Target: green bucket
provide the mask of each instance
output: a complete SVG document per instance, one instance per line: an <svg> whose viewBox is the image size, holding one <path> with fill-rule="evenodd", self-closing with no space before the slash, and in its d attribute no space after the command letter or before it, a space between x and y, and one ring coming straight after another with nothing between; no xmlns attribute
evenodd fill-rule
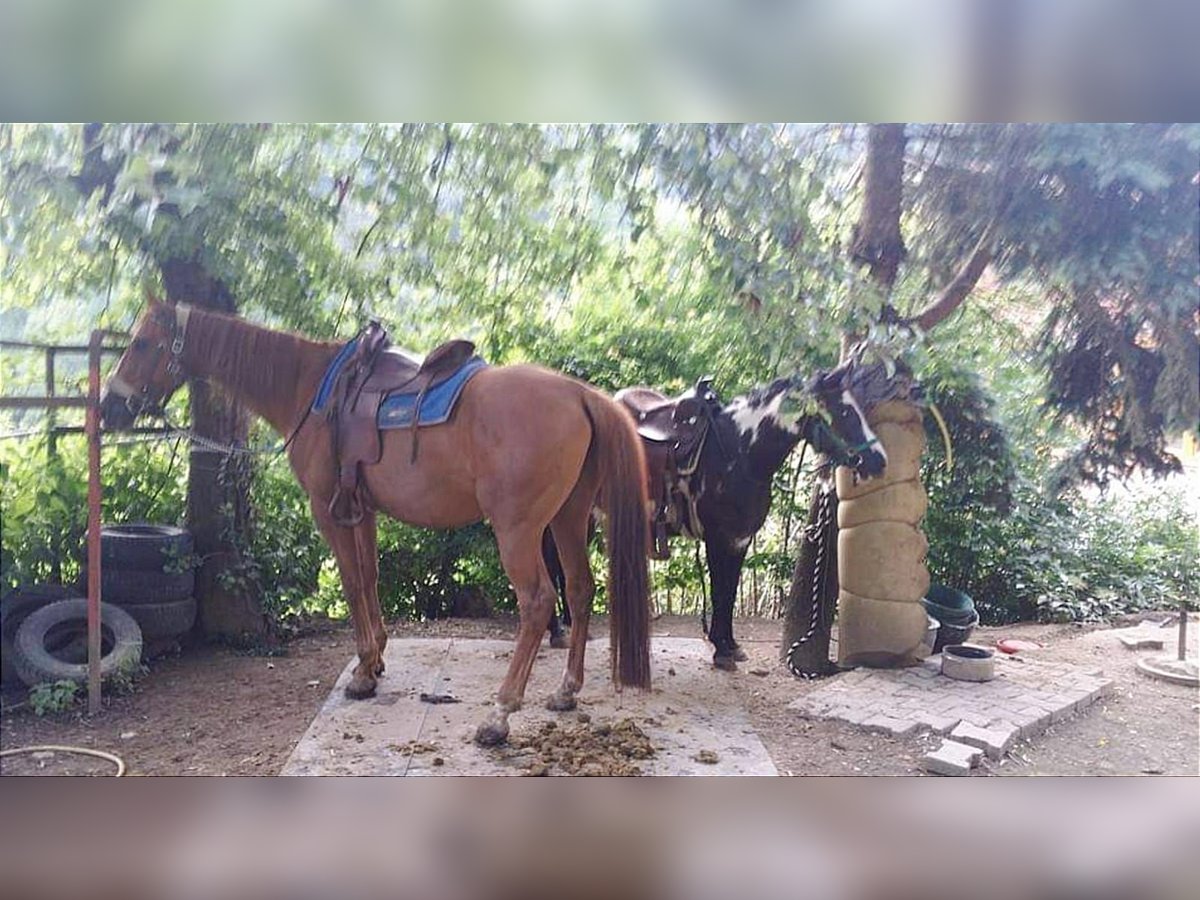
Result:
<svg viewBox="0 0 1200 900"><path fill-rule="evenodd" d="M940 625L933 649L934 653L939 652L942 647L950 644L961 643L969 639L974 627L978 625L979 617L971 597L965 593L940 585L931 585L930 589L923 601L927 614L938 621Z"/></svg>

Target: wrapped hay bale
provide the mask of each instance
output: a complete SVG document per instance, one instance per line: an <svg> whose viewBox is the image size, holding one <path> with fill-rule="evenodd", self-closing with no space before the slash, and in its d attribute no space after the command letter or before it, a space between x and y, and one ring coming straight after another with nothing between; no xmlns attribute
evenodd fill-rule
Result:
<svg viewBox="0 0 1200 900"><path fill-rule="evenodd" d="M929 587L929 575L925 564L928 542L918 526L928 504L918 473L925 440L921 409L910 403L894 399L873 409L867 418L887 453L888 465L882 477L855 484L852 470L842 467L837 472L839 534L838 543L840 585L839 602L839 664L843 666L905 666L919 661L919 648L926 634L927 617L921 601Z"/></svg>

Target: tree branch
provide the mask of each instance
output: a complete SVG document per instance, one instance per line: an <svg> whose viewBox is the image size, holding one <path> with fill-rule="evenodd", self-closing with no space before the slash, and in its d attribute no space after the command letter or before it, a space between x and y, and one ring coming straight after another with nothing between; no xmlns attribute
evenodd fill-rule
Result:
<svg viewBox="0 0 1200 900"><path fill-rule="evenodd" d="M997 229L998 220L993 220L987 227L966 262L951 281L924 310L911 320L924 331L929 330L951 315L963 302L977 283L983 272L994 256L993 244Z"/></svg>

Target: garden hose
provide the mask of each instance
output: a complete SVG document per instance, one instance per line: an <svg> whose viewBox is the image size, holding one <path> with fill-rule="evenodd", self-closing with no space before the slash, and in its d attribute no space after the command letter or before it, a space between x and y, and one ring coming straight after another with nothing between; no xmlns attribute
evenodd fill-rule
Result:
<svg viewBox="0 0 1200 900"><path fill-rule="evenodd" d="M126 764L119 756L105 751L73 746L57 745L39 745L0 751L0 758L21 754L40 752L62 752L95 757L113 763L117 770L114 777L122 777L126 771Z"/></svg>

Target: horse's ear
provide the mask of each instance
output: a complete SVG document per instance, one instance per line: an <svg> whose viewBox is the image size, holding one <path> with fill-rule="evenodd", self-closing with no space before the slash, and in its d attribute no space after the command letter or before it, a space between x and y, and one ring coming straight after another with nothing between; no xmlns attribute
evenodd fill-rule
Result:
<svg viewBox="0 0 1200 900"><path fill-rule="evenodd" d="M819 371L813 376L809 384L810 393L817 394L839 393L842 389L842 372L837 369L831 372Z"/></svg>

